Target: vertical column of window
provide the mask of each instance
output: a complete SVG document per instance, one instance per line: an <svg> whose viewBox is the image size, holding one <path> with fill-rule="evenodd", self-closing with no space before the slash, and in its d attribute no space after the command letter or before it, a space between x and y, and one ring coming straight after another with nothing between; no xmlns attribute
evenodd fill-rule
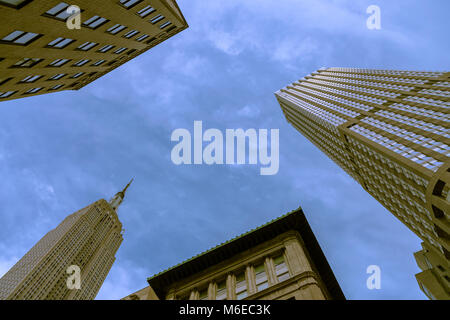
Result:
<svg viewBox="0 0 450 320"><path fill-rule="evenodd" d="M217 300L226 300L227 298L227 292L226 279L220 280L222 281L217 282L216 299Z"/></svg>
<svg viewBox="0 0 450 320"><path fill-rule="evenodd" d="M239 300L246 298L248 295L247 283L245 273L245 271L243 271L237 275L236 276L236 286L235 288L236 298Z"/></svg>
<svg viewBox="0 0 450 320"><path fill-rule="evenodd" d="M257 292L261 291L269 287L267 272L265 267L264 262L262 262L254 267L255 273L255 280Z"/></svg>
<svg viewBox="0 0 450 320"><path fill-rule="evenodd" d="M283 255L276 256L273 260L275 267L275 274L279 283L290 278L289 270L286 263Z"/></svg>

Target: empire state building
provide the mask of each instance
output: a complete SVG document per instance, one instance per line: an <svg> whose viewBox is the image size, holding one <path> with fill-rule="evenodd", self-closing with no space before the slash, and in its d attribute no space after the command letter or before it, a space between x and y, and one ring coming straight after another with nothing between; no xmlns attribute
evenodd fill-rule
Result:
<svg viewBox="0 0 450 320"><path fill-rule="evenodd" d="M109 202L103 199L99 200L84 208L68 216L54 229L49 232L38 242L0 279L0 300L89 300L94 299L99 291L115 260L115 255L123 239L123 228L117 214L117 210L125 197L125 193L132 181L128 185L114 196ZM79 268L79 290L68 285L68 279L72 275L66 272L71 265Z"/></svg>

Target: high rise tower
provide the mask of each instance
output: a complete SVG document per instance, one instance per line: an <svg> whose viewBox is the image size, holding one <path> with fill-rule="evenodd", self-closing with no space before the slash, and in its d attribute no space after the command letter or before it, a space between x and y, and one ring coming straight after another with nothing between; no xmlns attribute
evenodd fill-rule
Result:
<svg viewBox="0 0 450 320"><path fill-rule="evenodd" d="M54 229L49 232L16 263L0 280L0 300L8 299L41 300L85 300L94 299L98 292L115 260L115 255L123 239L123 230L116 211L124 199L126 190L130 186L130 182L123 191L119 192L108 202L102 199L68 216ZM66 272L69 266L79 266L81 273L81 284L80 289L68 289L67 282L70 275Z"/></svg>
<svg viewBox="0 0 450 320"><path fill-rule="evenodd" d="M65 2L58 0L0 0L0 101L8 100L65 90L77 90L182 31L189 26L175 0L73 0ZM77 6L81 11L77 27L77 13Z"/></svg>
<svg viewBox="0 0 450 320"><path fill-rule="evenodd" d="M341 68L323 68L282 89L275 93L288 122L292 125L356 180L374 197L425 242L429 250L443 258L446 264L443 268L450 269L450 224L449 220L450 204L450 72L427 72Z"/></svg>

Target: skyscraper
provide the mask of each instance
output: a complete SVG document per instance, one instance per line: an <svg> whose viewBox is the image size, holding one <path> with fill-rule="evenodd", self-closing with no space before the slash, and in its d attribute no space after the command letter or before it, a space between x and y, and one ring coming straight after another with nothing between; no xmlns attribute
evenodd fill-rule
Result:
<svg viewBox="0 0 450 320"><path fill-rule="evenodd" d="M175 0L73 0L68 3L57 0L0 0L0 18L2 22L0 28L0 101L65 90L77 90L178 33L188 27L187 23ZM77 24L73 17L76 12L73 6L80 8L80 28L71 28Z"/></svg>
<svg viewBox="0 0 450 320"><path fill-rule="evenodd" d="M323 68L274 93L288 122L299 131L357 181L368 192L425 242L433 252L447 261L445 268L449 268L450 250L450 226L449 222L450 202L450 112L450 72L431 72L337 68Z"/></svg>
<svg viewBox="0 0 450 320"><path fill-rule="evenodd" d="M123 230L116 211L122 202L130 182L123 191L119 192L108 202L102 199L68 216L54 229L49 232L18 261L0 280L0 300L87 300L94 299L98 292L115 260L115 255L123 239ZM80 268L80 289L69 289L67 283L70 276L66 270L71 266L76 266Z"/></svg>
<svg viewBox="0 0 450 320"><path fill-rule="evenodd" d="M156 275L148 279L148 286L124 298L124 300L308 300L343 300L345 297L317 241L301 208L299 208L262 226L215 247L205 252Z"/></svg>

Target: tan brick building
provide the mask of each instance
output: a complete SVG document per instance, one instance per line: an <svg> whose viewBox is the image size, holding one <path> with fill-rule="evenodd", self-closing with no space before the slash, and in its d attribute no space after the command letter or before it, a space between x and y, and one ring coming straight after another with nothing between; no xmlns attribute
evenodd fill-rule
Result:
<svg viewBox="0 0 450 320"><path fill-rule="evenodd" d="M54 229L49 232L18 261L0 280L0 300L90 300L95 298L115 260L115 255L123 239L123 230L116 211L124 198L128 185L124 190L118 193L108 202L102 199L68 216ZM67 282L70 275L66 271L72 265L79 266L81 273L81 289L69 289Z"/></svg>
<svg viewBox="0 0 450 320"><path fill-rule="evenodd" d="M148 279L149 286L124 298L124 300L244 300L286 300L290 299L305 300L346 299L301 209L300 208L290 213L205 252L191 259L173 267Z"/></svg>
<svg viewBox="0 0 450 320"><path fill-rule="evenodd" d="M187 28L188 26L175 0L75 0L68 2L56 0L0 0L0 101L65 90L77 90ZM71 11L73 5L80 7L80 29L69 29L68 24L72 26L75 21L73 18L77 11Z"/></svg>
<svg viewBox="0 0 450 320"><path fill-rule="evenodd" d="M450 225L449 221L450 203L450 72L432 72L338 68L323 68L276 92L276 97L288 122L305 136L358 182L368 192L425 242L430 253L440 256L445 262L442 266L448 270L450 266Z"/></svg>

